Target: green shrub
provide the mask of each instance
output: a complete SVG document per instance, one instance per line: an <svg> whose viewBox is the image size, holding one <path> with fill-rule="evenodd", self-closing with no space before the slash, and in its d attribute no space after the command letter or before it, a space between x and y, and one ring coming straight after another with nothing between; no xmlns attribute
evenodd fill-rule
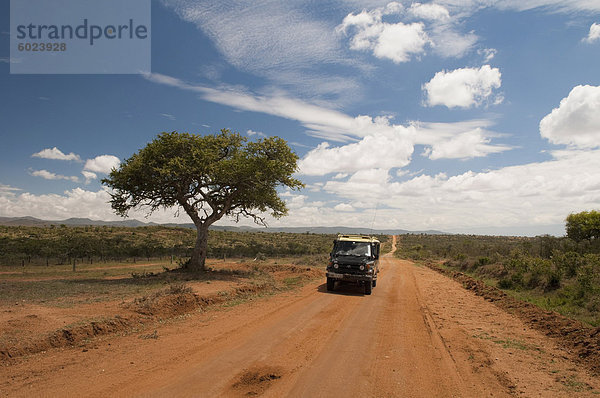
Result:
<svg viewBox="0 0 600 398"><path fill-rule="evenodd" d="M476 263L477 266L484 266L493 263L492 259L491 259L488 257L479 257Z"/></svg>
<svg viewBox="0 0 600 398"><path fill-rule="evenodd" d="M500 279L498 282L498 287L501 289L512 289L513 287L513 281L510 279L505 277L505 278Z"/></svg>
<svg viewBox="0 0 600 398"><path fill-rule="evenodd" d="M556 251L554 251L551 259L555 266L563 272L567 278L571 278L577 275L577 271L581 265L583 265L584 261L582 256L576 252L570 251L565 253Z"/></svg>

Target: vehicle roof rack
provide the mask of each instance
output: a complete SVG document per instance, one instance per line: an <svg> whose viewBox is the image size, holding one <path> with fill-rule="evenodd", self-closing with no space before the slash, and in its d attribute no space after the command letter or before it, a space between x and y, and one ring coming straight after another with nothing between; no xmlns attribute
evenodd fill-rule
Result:
<svg viewBox="0 0 600 398"><path fill-rule="evenodd" d="M337 240L348 241L353 241L372 242L379 242L379 241L376 237L368 235L356 234L338 234L337 236Z"/></svg>

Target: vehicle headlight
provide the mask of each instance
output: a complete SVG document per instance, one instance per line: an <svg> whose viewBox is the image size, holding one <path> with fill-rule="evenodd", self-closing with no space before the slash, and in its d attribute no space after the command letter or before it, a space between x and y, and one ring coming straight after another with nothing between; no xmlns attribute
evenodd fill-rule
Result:
<svg viewBox="0 0 600 398"><path fill-rule="evenodd" d="M338 263L334 263L333 266L335 269L338 269L339 267Z"/></svg>

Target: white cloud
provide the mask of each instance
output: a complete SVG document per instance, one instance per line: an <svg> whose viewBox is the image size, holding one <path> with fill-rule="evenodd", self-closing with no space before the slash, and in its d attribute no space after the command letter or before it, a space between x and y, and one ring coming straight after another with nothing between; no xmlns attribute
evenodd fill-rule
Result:
<svg viewBox="0 0 600 398"><path fill-rule="evenodd" d="M461 122L451 123L433 123L413 122L412 126L416 129L417 143L427 145L423 155L433 160L445 158L462 159L467 159L477 157L483 157L489 154L502 152L512 149L512 147L498 144L491 145L492 138L502 136L488 129L494 124L492 120L484 119L476 119Z"/></svg>
<svg viewBox="0 0 600 398"><path fill-rule="evenodd" d="M408 14L416 18L431 20L446 20L450 19L450 14L446 8L438 4L431 3L425 4L417 3L413 3L408 10Z"/></svg>
<svg viewBox="0 0 600 398"><path fill-rule="evenodd" d="M93 180L97 178L97 174L90 171L83 170L82 173L85 178L85 184L88 184Z"/></svg>
<svg viewBox="0 0 600 398"><path fill-rule="evenodd" d="M79 188L75 188L64 195L51 194L35 195L27 192L11 197L0 196L0 214L4 216L31 216L43 219L55 220L73 217L87 217L99 219L113 220L117 218L112 213L108 204L110 197L107 192L103 190L96 192L85 191Z"/></svg>
<svg viewBox="0 0 600 398"><path fill-rule="evenodd" d="M600 40L600 24L594 23L590 26L590 27L588 35L584 40L586 42L591 44L592 43L596 41Z"/></svg>
<svg viewBox="0 0 600 398"><path fill-rule="evenodd" d="M21 216L30 216L47 220L61 220L73 217L88 218L95 220L116 221L124 219L115 214L110 205L110 196L106 187L97 191L90 191L80 188L75 188L60 194L44 194L38 195L27 192L15 195L0 195L0 216L16 217ZM188 223L192 220L181 210L179 217L173 217L176 213L174 209L156 211L153 215L146 218L146 210L135 210L130 212L130 218L147 222L168 223L173 222Z"/></svg>
<svg viewBox="0 0 600 398"><path fill-rule="evenodd" d="M262 132L260 132L254 131L250 129L248 130L247 130L246 134L251 137L256 135L262 137L267 137L267 135Z"/></svg>
<svg viewBox="0 0 600 398"><path fill-rule="evenodd" d="M409 129L399 127L367 136L358 142L339 147L332 147L327 143L323 143L313 150L309 151L299 162L299 169L301 174L310 175L323 175L335 172L340 173L354 172L362 169L403 167L410 163L410 159L414 148L412 142Z"/></svg>
<svg viewBox="0 0 600 398"><path fill-rule="evenodd" d="M424 84L422 88L425 91L426 97L425 101L427 106L443 105L449 108L459 107L464 108L469 108L475 106L479 106L485 101L492 97L492 90L501 87L501 74L498 68L492 68L488 65L485 65L480 68L466 68L453 70L448 72L444 71L438 72L435 75L429 82ZM497 96L495 101L499 100Z"/></svg>
<svg viewBox="0 0 600 398"><path fill-rule="evenodd" d="M378 227L399 227L416 230L433 228L452 231L459 229L466 230L480 226L527 226L561 224L569 213L597 207L600 200L600 151L562 151L553 153L554 158L550 161L512 166L485 172L468 172L450 177L443 173L434 176L420 175L403 182L395 182L383 171L367 173L361 171L346 181L328 181L323 189L327 192L347 201L363 201L384 208L378 211L377 223Z"/></svg>
<svg viewBox="0 0 600 398"><path fill-rule="evenodd" d="M500 153L512 149L511 147L503 145L490 145L491 140L490 135L480 128L477 128L473 130L464 132L448 139L435 142L430 147L426 149L423 155L428 157L433 160L440 159L463 159L479 157L484 157L491 153Z"/></svg>
<svg viewBox="0 0 600 398"><path fill-rule="evenodd" d="M295 92L301 92L311 97L332 94L322 91L321 84L306 84L306 80L319 81L332 87L332 79L338 84L335 89L341 99L356 89L357 84L353 76L342 77L319 71L315 66L336 64L357 65L356 61L345 57L337 37L333 32L333 26L322 18L315 18L316 11L305 5L277 0L258 0L250 2L241 2L225 3L219 0L163 0L164 4L173 9L183 20L195 24L203 33L209 37L228 63L239 69L264 77L278 86L293 86Z"/></svg>
<svg viewBox="0 0 600 398"><path fill-rule="evenodd" d="M600 11L600 3L594 0L437 0L436 2L458 12L474 12L483 8L493 7L502 10L508 10L525 11L535 9L543 9L552 12L561 12L570 13L580 11Z"/></svg>
<svg viewBox="0 0 600 398"><path fill-rule="evenodd" d="M444 23L433 28L430 34L431 44L434 52L445 58L451 58L449 57L459 58L468 53L478 40L478 36L471 32L470 33L462 34L455 31Z"/></svg>
<svg viewBox="0 0 600 398"><path fill-rule="evenodd" d="M567 97L562 99L558 108L553 109L552 112L543 118L540 123L540 135L554 144L564 144L575 147L582 148L597 148L600 144L600 86L579 85L573 88Z"/></svg>
<svg viewBox="0 0 600 398"><path fill-rule="evenodd" d="M400 23L390 24L383 23L382 29L378 36L376 41L372 44L373 54L377 57L390 59L396 63L401 63L409 61L413 55L418 55L424 53L425 46L428 42L428 37L423 28L423 25L419 23L407 24Z"/></svg>
<svg viewBox="0 0 600 398"><path fill-rule="evenodd" d="M79 182L79 181L78 177L74 176L66 176L58 174L53 173L46 170L34 170L30 172L32 176L40 177L49 180L67 180L75 182Z"/></svg>
<svg viewBox="0 0 600 398"><path fill-rule="evenodd" d="M390 3L385 7L374 8L369 11L365 10L357 14L352 13L348 14L336 29L339 33L350 34L350 48L354 50L372 51L375 57L389 59L396 63L404 63L425 54L428 46L436 53L443 57L462 57L474 46L478 38L473 32L462 34L457 29L461 22L462 16L453 16L447 8L442 5L433 3L423 4L414 2L408 9L397 3ZM399 20L392 24L389 17L384 21L385 15L393 15Z"/></svg>
<svg viewBox="0 0 600 398"><path fill-rule="evenodd" d="M412 57L424 53L428 38L422 23L405 24L401 22L392 24L382 21L383 15L399 13L403 7L389 7L387 8L378 8L368 12L363 10L360 14L348 14L340 25L336 28L338 32L346 33L351 30L355 32L350 42L350 48L354 50L371 50L376 57L389 59L396 63L409 62Z"/></svg>
<svg viewBox="0 0 600 398"><path fill-rule="evenodd" d="M110 173L113 168L117 168L119 166L120 162L119 158L115 156L111 155L101 155L92 159L88 159L85 164L84 170L94 172L107 174Z"/></svg>
<svg viewBox="0 0 600 398"><path fill-rule="evenodd" d="M21 191L21 189L0 183L0 195L14 195L15 192L20 191Z"/></svg>
<svg viewBox="0 0 600 398"><path fill-rule="evenodd" d="M353 136L360 135L365 125L371 123L371 118L366 116L353 118L336 110L326 108L279 94L270 96L258 95L253 95L238 88L225 87L216 89L198 85L193 85L169 76L153 73L142 76L153 82L199 93L202 99L247 111L260 112L301 122L309 130L309 134L335 141L350 141Z"/></svg>
<svg viewBox="0 0 600 398"><path fill-rule="evenodd" d="M418 135L414 124L407 126L392 124L389 117L382 116L373 118L365 115L352 117L341 112L283 96L258 96L236 89L224 88L216 89L186 83L178 79L158 74L147 74L145 78L156 83L169 85L180 89L193 91L199 93L203 99L247 111L260 112L298 121L308 129L307 134L333 141L352 143L339 147L333 147L326 141L310 152L299 162L302 172L309 175L323 175L334 172L352 172L363 167L372 168L383 168L402 167L409 163L414 144L433 145L448 141L455 135L479 128L489 127L490 122L481 120L458 123L437 123L420 124ZM463 158L479 156L508 149L507 147L491 145L489 138L496 136L487 130L480 132L481 144L476 146L477 151L464 154ZM364 165L356 159L364 160ZM452 156L458 156L455 150Z"/></svg>
<svg viewBox="0 0 600 398"><path fill-rule="evenodd" d="M77 161L81 161L80 156L72 152L68 154L65 154L56 147L51 148L46 148L39 152L33 154L30 156L40 158L58 160Z"/></svg>
<svg viewBox="0 0 600 398"><path fill-rule="evenodd" d="M353 211L355 210L353 206L351 204L345 203L340 203L337 205L332 208L336 211L340 211L344 212Z"/></svg>
<svg viewBox="0 0 600 398"><path fill-rule="evenodd" d="M387 170L379 169L366 169L358 171L345 181L338 180L315 184L323 193L336 195L336 202L311 201L308 196L291 193L284 195L291 212L284 220L268 220L271 226L284 225L307 226L327 225L372 226L376 228L403 228L413 230L432 229L469 232L483 226L510 228L514 231L519 226L535 227L549 225L564 225L564 219L569 213L595 208L600 201L600 150L564 150L554 152L550 161L512 166L484 172L468 172L451 176L443 173L435 175L419 175L402 182L394 181ZM15 194L16 188L7 187L8 193L0 195L0 216L32 216L51 220L73 217L86 217L94 219L119 220L110 207L110 197L106 189L93 192L77 188L62 194L35 195L30 193ZM173 219L174 209L155 214L145 221L166 222L190 222L185 216ZM132 212L131 217L143 220L144 212ZM222 223L232 223L227 219Z"/></svg>
<svg viewBox="0 0 600 398"><path fill-rule="evenodd" d="M495 56L497 54L497 50L492 48L484 48L486 49L481 49L477 51L478 55L480 55L484 57L483 63L489 63Z"/></svg>

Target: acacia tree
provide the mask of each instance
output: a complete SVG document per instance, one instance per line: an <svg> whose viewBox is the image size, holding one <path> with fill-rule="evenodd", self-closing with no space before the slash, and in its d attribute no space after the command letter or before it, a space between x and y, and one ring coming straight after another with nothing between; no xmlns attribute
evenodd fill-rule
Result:
<svg viewBox="0 0 600 398"><path fill-rule="evenodd" d="M593 210L591 211L585 211L578 213L571 213L566 219L566 228L567 236L577 242L584 240L592 241L590 240L600 238L600 212Z"/></svg>
<svg viewBox="0 0 600 398"><path fill-rule="evenodd" d="M117 214L126 217L132 208L146 208L149 214L158 209L176 207L183 210L192 220L197 230L196 244L186 267L191 270L203 270L205 264L209 226L224 216L231 216L237 221L242 217L251 217L257 224L266 225L263 214L269 210L274 218L279 218L287 214L286 204L279 196L275 188L285 186L297 190L304 185L291 175L297 170L298 157L280 137L270 137L254 142L249 142L239 134L223 128L219 134L202 136L178 132L163 133L111 172L109 178L103 179L102 183L112 188L110 204Z"/></svg>

